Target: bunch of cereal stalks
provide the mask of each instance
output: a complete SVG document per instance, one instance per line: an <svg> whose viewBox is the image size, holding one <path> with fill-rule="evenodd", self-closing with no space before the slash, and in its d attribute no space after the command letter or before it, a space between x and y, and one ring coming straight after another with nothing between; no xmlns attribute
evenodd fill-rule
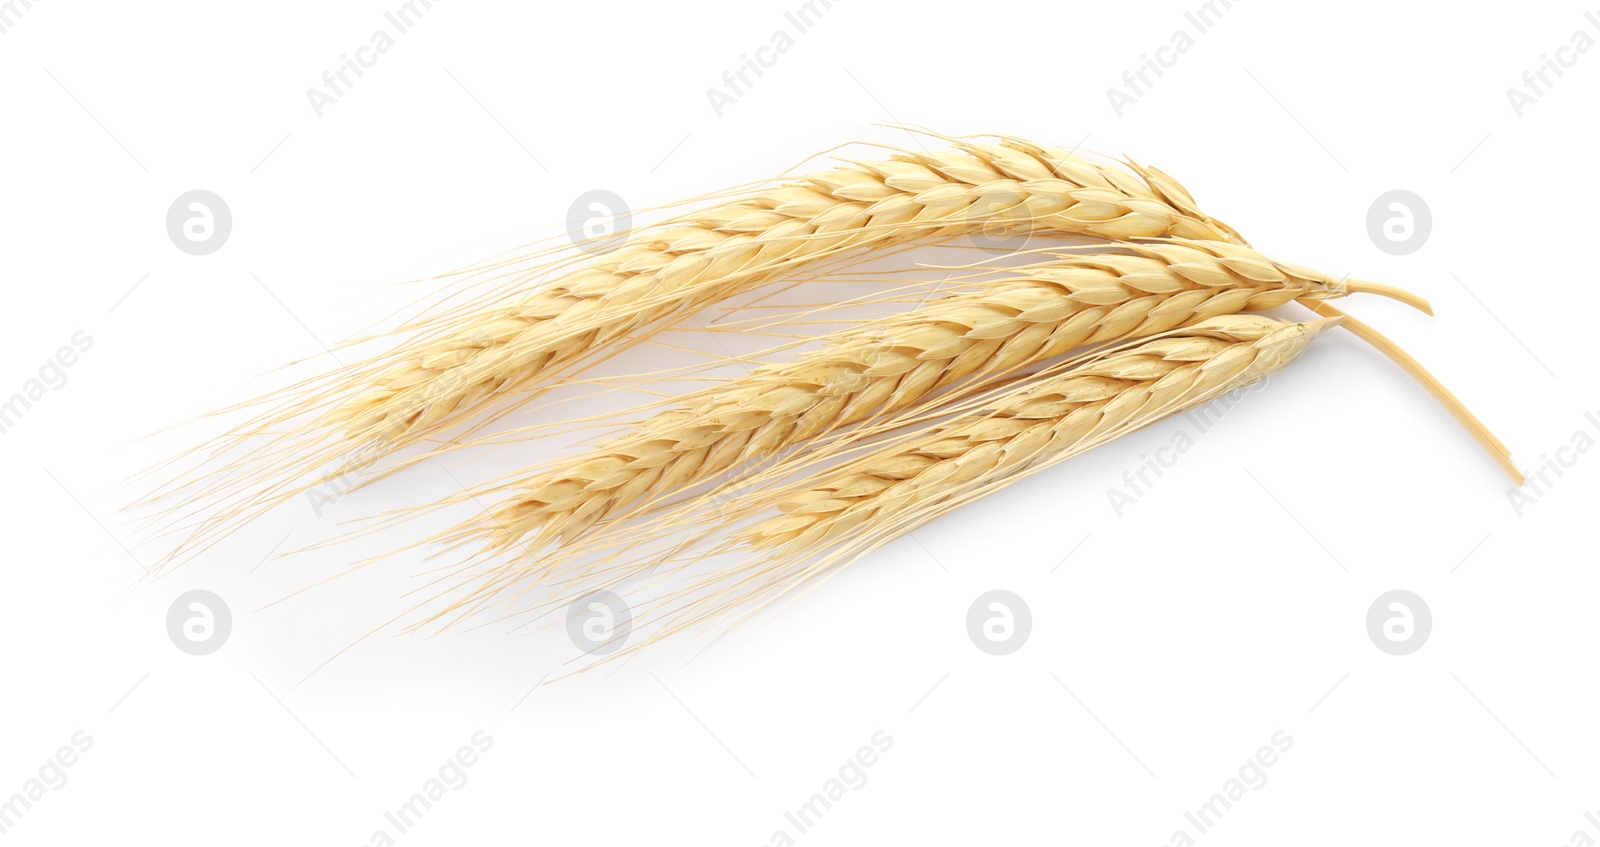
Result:
<svg viewBox="0 0 1600 847"><path fill-rule="evenodd" d="M1250 248L1229 243L1173 240L1122 245L1127 252L1061 256L974 283L974 290L937 299L912 310L829 333L820 349L682 397L675 407L650 416L625 435L514 482L470 495L477 500L501 495L504 501L448 537L454 542L476 537L493 550L519 549L530 566L549 567L558 557L544 554L544 547L573 541L600 521L637 517L639 508L784 450L863 422L893 416L909 408L950 401L939 390L963 380L980 385L1079 348L1149 336L1223 315L1274 308L1296 299L1314 301L1360 291L1389 294L1426 309L1426 303L1377 283L1343 280L1268 259Z"/></svg>
<svg viewBox="0 0 1600 847"><path fill-rule="evenodd" d="M1203 213L1180 183L1155 168L1098 164L1066 151L1003 136L992 142L950 138L948 150L897 152L890 156L726 193L709 207L680 213L629 235L619 249L588 261L562 258L536 269L550 278L491 307L474 300L468 306L406 324L389 351L282 390L251 405L264 410L208 446L212 456L238 454L219 468L201 465L155 492L147 501L180 491L210 514L191 526L174 520L160 528L187 535L176 555L192 556L266 510L334 481L346 488L372 480L365 470L385 457L462 425L475 428L570 377L578 369L614 355L706 306L821 264L850 261L886 250L996 230L1121 241L1166 236L1244 244L1235 230Z"/></svg>
<svg viewBox="0 0 1600 847"><path fill-rule="evenodd" d="M1091 242L1092 252L1013 253L1028 263L897 288L867 282L851 306L903 296L915 306L778 347L753 371L634 409L621 433L594 446L426 506L391 513L368 533L410 521L430 508L492 502L483 512L430 539L471 554L433 573L410 629L455 624L502 606L507 617L551 609L596 588L634 586L657 592L644 611L650 632L612 659L684 630L738 623L942 514L1106 442L1260 380L1294 362L1322 330L1339 324L1396 362L1433 393L1519 483L1507 447L1399 346L1328 302L1357 292L1383 295L1432 314L1425 300L1392 286L1331 276L1269 258L1199 207L1182 185L1155 168L1094 163L1067 151L1000 136L990 141L941 137L941 151L903 151L698 198L658 223L619 234L617 249L595 256L549 253L484 267L488 288L445 300L389 332L350 342L390 341L386 351L244 405L256 414L209 444L212 454L146 499L184 493L184 508L158 517L182 542L161 564L198 555L242 524L285 502L332 485L341 494L468 444L487 445L480 434L524 403L563 386L602 384L582 371L680 325L719 303L919 247L997 233ZM501 433L512 444L596 420L587 418ZM1323 316L1300 324L1259 313L1294 302ZM542 592L532 608L516 608L535 587ZM774 326L809 323L780 313Z"/></svg>

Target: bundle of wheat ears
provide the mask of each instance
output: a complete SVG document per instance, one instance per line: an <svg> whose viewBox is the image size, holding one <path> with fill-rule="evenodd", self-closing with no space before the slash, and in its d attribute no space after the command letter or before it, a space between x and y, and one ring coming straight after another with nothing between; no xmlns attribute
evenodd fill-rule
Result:
<svg viewBox="0 0 1600 847"><path fill-rule="evenodd" d="M418 509L466 506L476 514L433 539L459 558L436 573L408 628L447 626L484 614L490 620L556 610L600 588L635 591L649 631L619 656L686 628L732 624L947 511L1079 453L1262 378L1292 363L1318 333L1337 325L1370 343L1428 388L1516 480L1508 450L1436 380L1392 342L1327 302L1363 292L1388 297L1432 314L1424 299L1389 285L1331 276L1264 256L1227 225L1204 213L1181 183L1157 169L1001 137L929 137L944 148L933 152L888 149L823 171L740 187L666 208L661 221L622 234L615 249L597 256L558 247L476 268L463 289L380 334L354 339L347 346L384 344L383 351L239 407L253 412L145 499L183 503L158 513L150 528L178 538L163 566L193 558L254 517L337 482L340 494L461 449L549 436L564 422L494 428L519 408L561 386L614 383L582 372L679 325L703 326L696 314L759 290L824 279L922 247L960 245L998 232L1029 245L957 267L916 264L894 269L910 280L892 287L885 272L863 272L854 304L912 304L738 360L745 372L634 408L622 430L592 447ZM1293 303L1322 317L1300 323L1255 313ZM796 306L770 326L804 325L816 309ZM383 515L368 530L404 524L415 512Z"/></svg>

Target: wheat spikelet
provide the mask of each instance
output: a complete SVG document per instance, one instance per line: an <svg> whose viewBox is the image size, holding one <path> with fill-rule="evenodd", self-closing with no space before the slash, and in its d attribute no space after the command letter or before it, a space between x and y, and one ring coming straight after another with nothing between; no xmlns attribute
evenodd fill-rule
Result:
<svg viewBox="0 0 1600 847"><path fill-rule="evenodd" d="M1172 241L1123 245L1130 252L1069 255L977 283L974 290L941 298L908 312L830 333L821 349L684 397L677 407L648 418L627 435L497 491L512 491L511 499L450 537L487 536L498 549L525 542L530 549L572 540L601 520L627 516L632 504L669 495L747 462L757 462L795 444L876 417L888 417L932 398L937 391L960 380L1008 374L1084 346L1153 335L1219 315L1272 308L1300 298L1317 301L1359 290L1386 290L1374 284L1341 281L1300 267L1270 261L1250 248L1221 242Z"/></svg>

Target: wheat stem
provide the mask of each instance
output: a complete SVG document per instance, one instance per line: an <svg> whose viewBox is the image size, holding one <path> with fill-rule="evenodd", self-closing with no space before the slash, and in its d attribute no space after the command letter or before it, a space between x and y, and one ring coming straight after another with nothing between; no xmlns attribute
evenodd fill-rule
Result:
<svg viewBox="0 0 1600 847"><path fill-rule="evenodd" d="M1299 300L1302 304L1321 315L1342 318L1344 328L1371 345L1397 364L1433 395L1520 487L1525 481L1522 474L1512 461L1509 449L1446 387L1414 358L1389 339L1365 323L1326 303L1308 300Z"/></svg>

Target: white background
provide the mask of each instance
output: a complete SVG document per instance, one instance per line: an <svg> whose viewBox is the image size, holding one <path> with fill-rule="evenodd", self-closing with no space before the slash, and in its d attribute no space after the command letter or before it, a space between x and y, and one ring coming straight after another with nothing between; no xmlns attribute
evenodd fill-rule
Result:
<svg viewBox="0 0 1600 847"><path fill-rule="evenodd" d="M705 91L782 27L790 3L592 4L439 3L319 119L304 92L379 29L392 2L238 4L35 1L0 38L3 90L0 393L9 396L79 329L95 346L0 442L8 562L0 591L0 799L19 789L80 729L94 745L5 835L7 843L362 844L479 729L494 745L399 843L765 843L879 729L894 745L799 843L1037 841L1161 845L1279 729L1295 743L1201 843L1569 843L1599 804L1592 533L1600 459L1588 453L1518 517L1499 471L1417 385L1347 334L1322 337L1303 361L1237 407L1120 519L1105 492L1190 423L1174 419L1028 480L875 553L780 617L684 664L701 643L667 643L615 671L529 689L574 652L557 629L519 638L493 631L368 640L295 687L326 658L400 610L423 565L418 551L263 609L341 568L349 549L261 561L269 550L330 532L297 501L164 579L137 580L156 550L138 546L116 484L204 433L134 439L280 384L258 373L318 352L428 289L372 287L455 269L560 224L578 193L606 187L639 209L775 173L849 139L912 145L894 121L955 133L998 132L1137 158L1166 170L1275 258L1401 285L1432 299L1437 318L1368 297L1348 304L1430 366L1533 469L1568 442L1600 405L1592 370L1595 103L1600 51L1589 51L1518 119L1505 91L1581 29L1600 39L1578 2L1519 4L1512 15L1389 3L1237 4L1119 119L1105 92L1182 28L1191 3L839 3L719 119ZM205 658L180 653L165 635L166 606L191 587L218 592L234 611L232 639ZM967 640L966 607L990 588L1015 590L1032 608L1034 633L1019 653L992 658ZM1432 638L1409 657L1380 653L1364 631L1368 604L1393 587L1416 591L1433 610ZM179 252L163 228L168 204L193 187L225 197L235 226L224 248L204 258ZM1409 257L1381 253L1366 234L1367 206L1396 187L1418 193L1432 209L1433 236ZM350 498L352 517L452 493L453 485L428 469Z"/></svg>

